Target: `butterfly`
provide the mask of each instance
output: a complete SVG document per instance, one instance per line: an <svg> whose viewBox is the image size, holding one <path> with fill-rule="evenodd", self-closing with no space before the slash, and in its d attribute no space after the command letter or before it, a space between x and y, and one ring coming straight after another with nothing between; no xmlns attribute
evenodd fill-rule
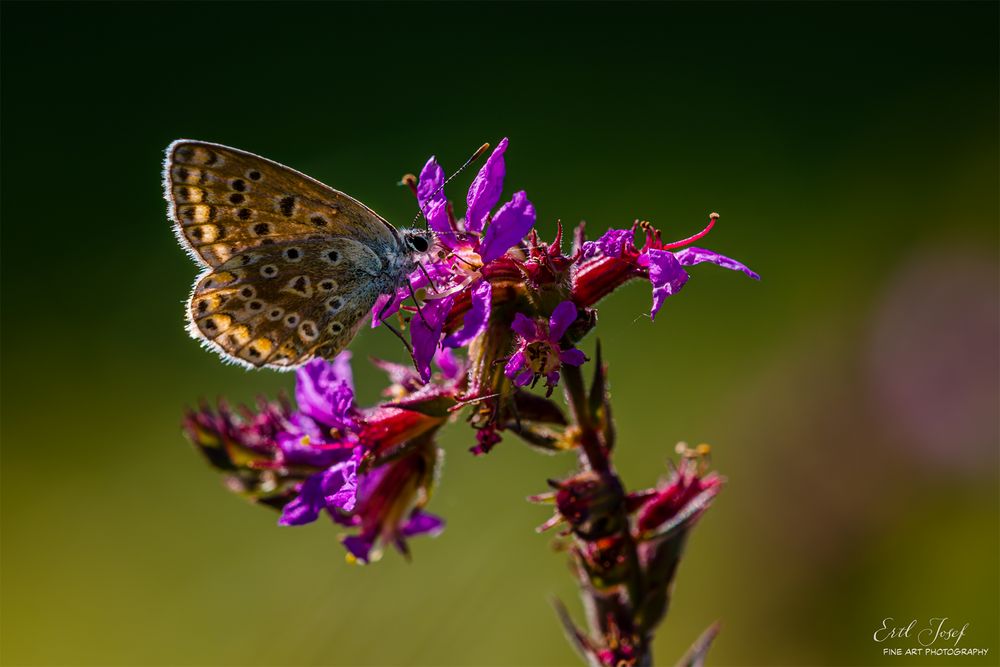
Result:
<svg viewBox="0 0 1000 667"><path fill-rule="evenodd" d="M204 270L196 280L187 305L188 332L227 361L251 368L294 369L314 357L333 358L349 344L381 294L394 294L432 248L433 238L429 230L398 229L360 202L297 171L251 153L216 144L182 139L172 142L166 150L163 176L169 216L179 243Z"/></svg>

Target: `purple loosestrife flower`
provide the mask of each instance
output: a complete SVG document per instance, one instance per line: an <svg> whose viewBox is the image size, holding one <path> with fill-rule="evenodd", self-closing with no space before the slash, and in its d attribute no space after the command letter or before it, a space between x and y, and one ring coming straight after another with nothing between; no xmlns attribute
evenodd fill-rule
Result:
<svg viewBox="0 0 1000 667"><path fill-rule="evenodd" d="M323 509L332 513L339 510L350 511L354 506L358 457L358 439L354 432L357 426L349 352L342 352L332 363L318 358L310 361L297 370L295 394L299 410L289 418L286 429L277 434L278 463L284 465L304 464L320 468L297 486L298 495L284 507L279 525L302 525L315 521Z"/></svg>
<svg viewBox="0 0 1000 667"><path fill-rule="evenodd" d="M689 246L709 233L719 216L713 213L706 228L694 236L674 243L664 244L660 232L647 223L638 223L630 229L610 229L597 241L582 243L579 261L573 274L573 299L579 306L586 307L593 305L632 278L646 278L652 285L653 303L650 314L654 318L666 299L679 291L690 277L683 267L709 262L728 269L740 271L756 280L761 279L759 275L741 263L710 250ZM635 228L640 228L646 233L646 243L642 249L635 248L634 239Z"/></svg>
<svg viewBox="0 0 1000 667"><path fill-rule="evenodd" d="M375 468L358 478L358 504L355 511L336 520L341 523L359 528L358 533L342 540L352 559L365 563L371 562L381 557L381 545L389 543L405 556L410 555L405 539L424 534L436 536L444 529L444 520L424 511L423 507L429 500L436 470L439 466L439 452L430 438L424 436L403 455Z"/></svg>
<svg viewBox="0 0 1000 667"><path fill-rule="evenodd" d="M276 453L275 438L291 417L291 407L286 401L270 402L260 399L257 412L242 406L236 413L223 401L214 410L204 403L196 410L188 410L182 422L183 432L205 457L209 464L223 473L226 486L232 491L253 501L279 510L296 495L294 487L302 477L297 471L277 470L273 463Z"/></svg>
<svg viewBox="0 0 1000 667"><path fill-rule="evenodd" d="M296 371L296 411L286 403L262 403L259 414L246 409L237 417L223 403L215 413L206 407L185 416L184 431L215 467L227 472L227 485L233 490L281 510L280 525L297 526L314 522L324 510L338 524L360 528L360 533L343 541L354 559L368 562L368 553L383 543L391 543L406 554L405 537L441 531L443 521L421 510L429 498L437 463L437 449L432 439L438 427L446 421L464 379L462 362L449 354L439 354L437 360L442 370L435 384L425 384L412 369L382 362L391 377L394 402L363 410L356 406L348 351L331 362L315 358Z"/></svg>
<svg viewBox="0 0 1000 667"><path fill-rule="evenodd" d="M563 301L554 310L547 323L531 320L520 313L516 313L511 328L518 334L518 348L505 366L505 374L516 386L521 387L537 382L542 376L546 378L547 396L551 394L559 379L559 368L562 363L578 367L587 360L583 352L573 347L564 349L560 342L569 327L577 318L577 307L570 301Z"/></svg>
<svg viewBox="0 0 1000 667"><path fill-rule="evenodd" d="M372 326L404 309L410 332L413 366L374 360L390 377L380 405L358 407L347 351L333 360L313 359L296 371L295 403L259 401L257 410L202 407L185 415L184 431L235 492L281 511L281 525L304 525L324 514L349 532L341 538L350 562L368 563L378 560L389 546L409 557L409 537L440 534L445 521L426 511L443 458L436 443L437 431L464 408L475 434L474 454L485 454L499 443L505 430L544 452L575 451L580 469L561 480L548 480L553 492L531 498L554 506L554 514L538 530L562 525L558 539L566 544L586 610L587 632L577 629L564 608L559 611L568 634L589 665L650 665L653 635L668 609L673 582L689 531L711 504L725 481L707 470L708 446L678 448L682 460L656 488L629 493L615 470L612 454L621 450L608 389L607 367L598 341L589 388L581 366L589 360L577 346L597 323L596 303L626 282L636 278L649 281L652 289L651 318L687 283L689 266L707 262L760 279L743 263L692 245L711 230L719 216L712 214L705 230L679 242L665 243L649 222L637 222L629 229L609 229L596 241L585 241L583 222L576 229L570 254L563 254L561 223L551 243L538 240L535 208L522 190L502 204L507 138L489 155L466 192L466 215L458 219L444 191L445 172L432 156L418 176L404 176L437 239L434 257L408 276L409 284L374 304ZM699 664L717 628L713 626L693 646L683 664ZM559 383L565 391L566 410L549 397ZM641 249L634 241L638 229L646 236ZM542 379L547 393L532 391Z"/></svg>
<svg viewBox="0 0 1000 667"><path fill-rule="evenodd" d="M445 179L444 171L433 157L428 160L415 187L418 202L444 253L439 261L427 263L408 277L413 289L429 287L419 316L412 319L412 339L415 365L426 381L429 377L429 363L439 346L456 348L465 346L486 330L495 298L493 282L521 279L515 259L524 259L523 252L511 251L519 246L535 224L535 210L523 191L517 192L494 213L490 213L499 202L505 174L504 154L509 142L504 138L489 157L473 181L467 193L467 213L464 219L456 220L442 189ZM395 312L410 294L410 286L405 286L396 295L380 297L373 309L375 325L380 312L385 317ZM394 302L386 308L386 303L391 297Z"/></svg>

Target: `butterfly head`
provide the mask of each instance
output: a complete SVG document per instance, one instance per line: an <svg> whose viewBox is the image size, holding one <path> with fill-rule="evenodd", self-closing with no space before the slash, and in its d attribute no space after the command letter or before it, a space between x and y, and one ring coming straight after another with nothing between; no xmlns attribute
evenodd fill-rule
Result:
<svg viewBox="0 0 1000 667"><path fill-rule="evenodd" d="M434 245L434 238L433 233L428 230L414 229L405 229L400 231L401 236L405 247L408 252L419 256L428 254L432 249Z"/></svg>

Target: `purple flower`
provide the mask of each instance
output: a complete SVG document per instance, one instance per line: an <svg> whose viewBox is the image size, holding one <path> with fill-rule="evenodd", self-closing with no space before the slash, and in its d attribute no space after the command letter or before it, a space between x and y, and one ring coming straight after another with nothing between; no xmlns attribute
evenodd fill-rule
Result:
<svg viewBox="0 0 1000 667"><path fill-rule="evenodd" d="M355 427L353 415L354 405L353 379L350 364L351 352L343 351L331 363L319 358L314 358L300 368L296 373L297 380L295 394L299 413L330 429L349 429Z"/></svg>
<svg viewBox="0 0 1000 667"><path fill-rule="evenodd" d="M547 323L534 321L519 313L515 315L511 328L519 335L518 348L505 367L505 374L516 386L521 387L534 383L544 376L549 395L559 381L559 368L562 363L579 367L586 359L584 353L573 347L562 349L560 342L568 328L577 319L577 307L570 301L563 301L554 310Z"/></svg>
<svg viewBox="0 0 1000 667"><path fill-rule="evenodd" d="M342 353L332 363L321 359L312 360L297 372L296 395L300 408L286 419L284 429L275 435L276 464L287 468L297 466L314 471L294 486L294 495L284 506L279 525L296 526L314 522L325 509L335 522L348 526L360 526L362 532L343 541L356 559L367 562L371 551L380 541L390 542L405 553L405 538L420 534L439 532L444 522L418 509L427 499L437 452L431 439L434 431L446 420L448 400L441 409L436 403L443 391L417 382L412 371L383 363L402 392L411 392L395 404L361 411L355 405L349 353ZM438 354L438 360L453 373L461 367L452 357ZM437 307L432 304L424 309L433 320ZM413 410L393 406L413 403ZM443 410L443 414L427 414L434 409ZM437 337L429 337L436 347Z"/></svg>
<svg viewBox="0 0 1000 667"><path fill-rule="evenodd" d="M694 236L674 243L664 244L659 231L654 229L647 223L638 224L630 229L610 229L596 241L582 243L580 258L573 275L573 300L582 307L591 306L625 282L636 277L648 279L651 283L653 300L650 315L654 319L667 297L677 293L688 281L689 275L683 267L708 262L732 270L737 270L756 280L760 279L759 275L740 262L709 250L690 246L690 244L706 235L712 228L719 217L713 213L706 228ZM646 245L641 249L636 249L634 235L638 226L646 232Z"/></svg>
<svg viewBox="0 0 1000 667"><path fill-rule="evenodd" d="M357 506L350 515L338 520L343 524L359 527L359 533L343 538L343 544L354 559L363 563L371 562L381 557L381 545L390 544L403 554L408 555L407 538L423 534L435 536L444 529L444 520L421 509L428 500L439 454L430 439L424 438L405 454L375 468L359 477L357 485Z"/></svg>
<svg viewBox="0 0 1000 667"><path fill-rule="evenodd" d="M504 138L488 158L470 186L467 195L467 201L466 230L477 233L482 231L486 218L490 211L499 201L505 175L504 153L508 145L508 139Z"/></svg>
<svg viewBox="0 0 1000 667"><path fill-rule="evenodd" d="M443 328L455 296L450 295L442 298L425 300L420 313L411 320L411 336L414 364L424 382L430 381L430 364L439 349Z"/></svg>
<svg viewBox="0 0 1000 667"><path fill-rule="evenodd" d="M349 512L354 509L356 503L357 473L358 457L352 454L349 458L307 478L298 488L298 495L284 507L279 523L284 526L295 525L303 525L315 521L322 510L326 509L333 514L338 510Z"/></svg>
<svg viewBox="0 0 1000 667"><path fill-rule="evenodd" d="M362 453L356 433L359 427L357 409L354 403L354 391L349 352L342 352L331 363L317 357L297 370L295 393L298 411L289 418L284 430L277 434L275 440L278 450L277 462L285 466L307 466L323 468L308 477L296 487L297 497L285 506L279 525L302 525L314 521L325 507L333 516L338 510L349 511L355 506L356 470Z"/></svg>
<svg viewBox="0 0 1000 667"><path fill-rule="evenodd" d="M535 224L535 209L523 191L517 192L491 216L490 212L500 200L505 174L504 154L509 142L505 137L490 155L470 186L467 195L467 213L463 220L454 220L451 208L441 189L444 182L444 172L433 157L425 164L416 187L418 202L439 242L448 252L441 260L428 263L410 275L409 280L414 290L429 287L422 314L413 315L411 337L417 367L426 378L429 362L439 344L455 348L464 346L485 330L490 317L492 292L488 277L499 272L506 276L520 276L519 270L506 256L510 249L519 245ZM403 301L410 297L410 286L403 286L393 295L380 297L373 309L373 326L377 326L379 313L384 318L396 312ZM442 341L448 313L444 304L461 310L461 325Z"/></svg>

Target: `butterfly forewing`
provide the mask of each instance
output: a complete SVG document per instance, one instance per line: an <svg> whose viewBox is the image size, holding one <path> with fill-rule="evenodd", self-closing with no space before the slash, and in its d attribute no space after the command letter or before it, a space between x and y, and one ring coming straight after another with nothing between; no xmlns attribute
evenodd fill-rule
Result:
<svg viewBox="0 0 1000 667"><path fill-rule="evenodd" d="M197 280L188 305L189 331L228 360L248 366L291 369L315 357L332 358L349 344L380 294L392 293L413 267L413 249L404 245L397 230L363 204L296 171L249 153L211 143L181 140L168 146L164 179L170 214L178 239L207 268Z"/></svg>
<svg viewBox="0 0 1000 667"><path fill-rule="evenodd" d="M213 271L203 275L195 286L189 305L192 332L229 359L256 367L293 368L316 356L331 358L347 346L373 306L379 293L381 261L367 246L350 238L332 238L324 240L304 240L259 247L236 255Z"/></svg>
<svg viewBox="0 0 1000 667"><path fill-rule="evenodd" d="M262 245L312 237L347 236L373 248L396 243L395 233L389 224L370 209L352 198L292 169L255 155L220 145L179 139L168 147L165 168L165 188L177 236L206 266L217 267L244 250Z"/></svg>

